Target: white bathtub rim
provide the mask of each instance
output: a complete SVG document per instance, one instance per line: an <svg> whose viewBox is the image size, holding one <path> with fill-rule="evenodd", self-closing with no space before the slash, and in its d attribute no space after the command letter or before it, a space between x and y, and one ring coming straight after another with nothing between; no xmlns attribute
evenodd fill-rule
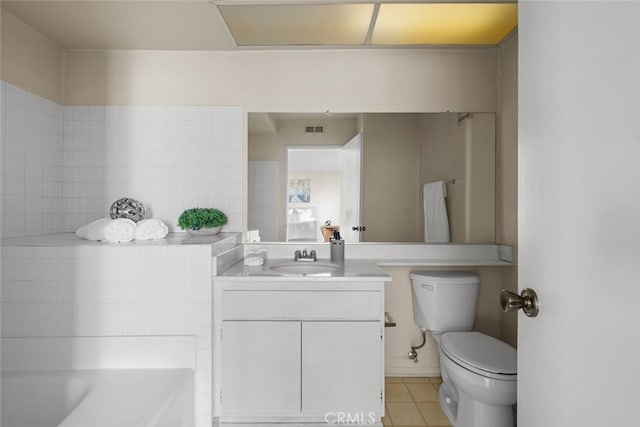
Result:
<svg viewBox="0 0 640 427"><path fill-rule="evenodd" d="M194 389L194 374L192 369L121 369L116 370L37 371L11 372L2 373L3 388L2 401L2 422L8 422L12 425L29 425L33 427L49 426L54 415L59 427L104 427L123 426L148 427L174 425L179 426L193 426L195 410ZM61 399L59 383L65 379L67 383L80 382L87 384L87 392L73 394L66 399ZM28 399L22 404L22 397L39 395L44 389L46 395L34 398L35 402ZM54 398L67 409L46 405ZM27 389L19 389L22 384ZM34 413L40 409L42 413Z"/></svg>
<svg viewBox="0 0 640 427"><path fill-rule="evenodd" d="M1 354L1 372L24 371L61 371L84 370L121 369L196 369L196 337L191 335L176 335L174 336L121 336L99 337L49 337L25 338L3 337L0 344Z"/></svg>

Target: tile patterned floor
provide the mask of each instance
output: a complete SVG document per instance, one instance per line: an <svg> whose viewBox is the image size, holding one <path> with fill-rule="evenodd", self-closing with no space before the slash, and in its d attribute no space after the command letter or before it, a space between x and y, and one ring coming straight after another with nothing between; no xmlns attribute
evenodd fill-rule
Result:
<svg viewBox="0 0 640 427"><path fill-rule="evenodd" d="M411 377L387 377L385 381L386 409L386 415L383 419L384 426L402 427L406 426L439 427L451 426L446 416L439 405L437 389L441 382L441 378Z"/></svg>

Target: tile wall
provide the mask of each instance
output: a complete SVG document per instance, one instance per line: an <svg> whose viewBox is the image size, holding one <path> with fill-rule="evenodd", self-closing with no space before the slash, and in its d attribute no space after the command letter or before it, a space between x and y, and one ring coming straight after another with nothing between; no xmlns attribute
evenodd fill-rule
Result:
<svg viewBox="0 0 640 427"><path fill-rule="evenodd" d="M279 241L279 225L278 218L280 218L279 208L280 192L280 161L248 161L248 230L260 230L261 240L268 242Z"/></svg>
<svg viewBox="0 0 640 427"><path fill-rule="evenodd" d="M1 109L0 113L2 224L0 237L7 238L74 230L92 220L107 216L111 203L121 197L133 197L144 203L151 216L162 219L175 232L178 215L189 207L217 207L230 217L224 231L241 231L243 222L243 152L244 118L241 108L204 106L194 107L64 107L5 82L0 82ZM196 335L198 342L196 374L198 426L211 426L211 246L121 245L86 244L75 247L2 247L1 332L3 337L84 336Z"/></svg>
<svg viewBox="0 0 640 427"><path fill-rule="evenodd" d="M2 184L1 188L2 204L1 237L15 237L60 231L62 226L63 135L63 107L13 85L0 81L1 101L1 112L0 137L2 142L0 151Z"/></svg>
<svg viewBox="0 0 640 427"><path fill-rule="evenodd" d="M174 231L178 231L176 221L182 210L192 207L216 207L228 214L229 222L225 230L239 232L242 228L243 155L243 113L239 107L218 107L206 106L184 107L64 107L64 177L63 194L64 230L70 231L92 220L106 215L112 202L122 197L131 197L141 201L154 217L161 219Z"/></svg>
<svg viewBox="0 0 640 427"><path fill-rule="evenodd" d="M211 267L211 245L147 245L125 246L96 244L66 247L6 246L2 248L2 287L0 292L2 337L97 336L133 336L194 335L197 341L196 370L196 387L198 426L211 426Z"/></svg>
<svg viewBox="0 0 640 427"><path fill-rule="evenodd" d="M118 198L131 197L142 201L150 214L165 221L172 231L178 231L176 223L180 212L191 207L215 207L224 211L230 219L224 231L241 231L243 222L243 151L244 117L241 107L208 106L111 107L61 106L6 82L0 82L2 102L1 119L2 237L14 237L73 230L95 219L108 216L108 208Z"/></svg>

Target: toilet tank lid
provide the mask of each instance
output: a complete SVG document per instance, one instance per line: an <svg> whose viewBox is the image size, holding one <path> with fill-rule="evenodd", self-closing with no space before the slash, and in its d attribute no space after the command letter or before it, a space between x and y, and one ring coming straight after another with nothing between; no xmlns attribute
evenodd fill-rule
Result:
<svg viewBox="0 0 640 427"><path fill-rule="evenodd" d="M491 373L512 375L517 374L517 353L515 349L509 345L501 341L487 335L477 332L451 332L442 334L441 341L442 351L453 359L483 371Z"/></svg>
<svg viewBox="0 0 640 427"><path fill-rule="evenodd" d="M479 274L472 272L457 272L435 271L415 271L410 274L411 279L418 280L425 282L434 282L452 284L472 284L479 283L480 279Z"/></svg>

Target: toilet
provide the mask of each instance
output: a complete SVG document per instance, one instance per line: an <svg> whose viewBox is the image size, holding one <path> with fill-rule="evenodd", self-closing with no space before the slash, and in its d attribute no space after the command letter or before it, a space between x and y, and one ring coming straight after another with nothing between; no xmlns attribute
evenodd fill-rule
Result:
<svg viewBox="0 0 640 427"><path fill-rule="evenodd" d="M439 402L454 427L514 427L514 406L516 402L517 372L517 354L514 348L503 342L482 333L471 331L474 323L480 283L479 275L469 272L436 272L419 271L411 273L414 296L413 303L415 321L423 331L429 331L439 346L440 368L443 381L439 389Z"/></svg>

